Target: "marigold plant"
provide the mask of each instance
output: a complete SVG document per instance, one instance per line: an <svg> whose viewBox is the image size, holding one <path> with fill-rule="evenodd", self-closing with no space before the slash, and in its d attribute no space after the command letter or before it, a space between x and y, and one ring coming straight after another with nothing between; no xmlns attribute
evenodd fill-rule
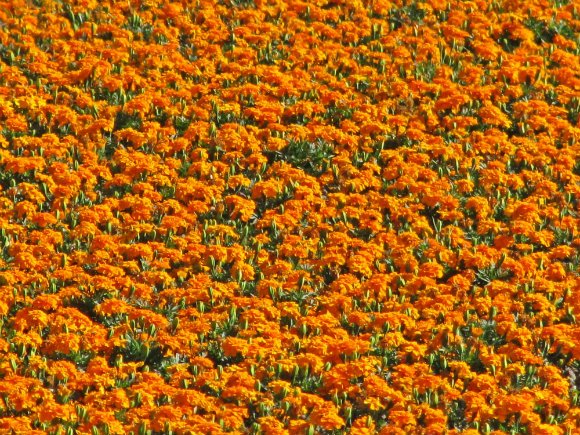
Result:
<svg viewBox="0 0 580 435"><path fill-rule="evenodd" d="M11 0L0 5L0 432L33 434L410 434L579 434L580 418L580 75L580 2L573 0L502 1L372 0L342 1L219 0L177 1Z"/></svg>

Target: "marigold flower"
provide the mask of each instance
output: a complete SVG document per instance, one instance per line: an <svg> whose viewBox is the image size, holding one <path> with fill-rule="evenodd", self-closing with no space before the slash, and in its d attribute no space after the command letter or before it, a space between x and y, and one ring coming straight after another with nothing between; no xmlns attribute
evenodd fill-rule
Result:
<svg viewBox="0 0 580 435"><path fill-rule="evenodd" d="M309 421L313 424L322 428L326 430L335 430L340 428L344 426L345 424L344 420L339 416L335 407L331 404L322 404L313 410L309 417Z"/></svg>

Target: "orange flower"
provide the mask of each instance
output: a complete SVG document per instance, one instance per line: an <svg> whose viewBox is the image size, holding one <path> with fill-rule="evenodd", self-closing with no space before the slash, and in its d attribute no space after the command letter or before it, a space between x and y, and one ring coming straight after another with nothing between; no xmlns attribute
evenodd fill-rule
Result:
<svg viewBox="0 0 580 435"><path fill-rule="evenodd" d="M316 407L312 412L309 417L309 421L314 425L318 426L325 430L336 430L341 428L345 425L345 421L339 416L336 409L333 405L328 403L324 403Z"/></svg>
<svg viewBox="0 0 580 435"><path fill-rule="evenodd" d="M251 200L246 199L236 195L228 196L224 199L225 204L233 208L231 215L232 219L239 219L244 222L248 222L249 219L253 216L255 209L255 203Z"/></svg>

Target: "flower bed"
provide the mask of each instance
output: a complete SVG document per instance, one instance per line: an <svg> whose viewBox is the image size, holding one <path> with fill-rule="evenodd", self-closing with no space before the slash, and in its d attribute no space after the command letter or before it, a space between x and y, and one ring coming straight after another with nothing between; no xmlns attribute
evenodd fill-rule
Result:
<svg viewBox="0 0 580 435"><path fill-rule="evenodd" d="M575 1L358 1L198 0L193 2L16 0L0 3L0 425L1 433L104 434L357 434L577 434L580 426L580 276L580 4Z"/></svg>

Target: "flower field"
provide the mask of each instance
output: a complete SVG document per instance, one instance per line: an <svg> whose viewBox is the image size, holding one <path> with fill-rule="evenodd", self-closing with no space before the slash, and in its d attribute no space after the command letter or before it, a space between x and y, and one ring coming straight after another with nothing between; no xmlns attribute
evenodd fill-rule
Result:
<svg viewBox="0 0 580 435"><path fill-rule="evenodd" d="M196 0L179 2L144 0L8 0L0 6L0 434L328 434L501 434L580 435L580 100L580 3L576 0L314 0Z"/></svg>

